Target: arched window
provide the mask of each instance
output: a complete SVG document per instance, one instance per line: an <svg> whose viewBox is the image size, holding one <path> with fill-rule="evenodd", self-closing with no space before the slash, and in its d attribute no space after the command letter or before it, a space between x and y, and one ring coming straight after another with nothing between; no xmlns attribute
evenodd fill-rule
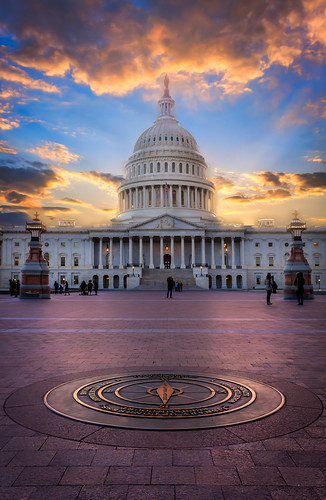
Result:
<svg viewBox="0 0 326 500"><path fill-rule="evenodd" d="M153 163L150 163L150 173L153 173Z"/></svg>
<svg viewBox="0 0 326 500"><path fill-rule="evenodd" d="M179 163L179 173L182 173L182 163Z"/></svg>
<svg viewBox="0 0 326 500"><path fill-rule="evenodd" d="M172 172L175 172L175 162L173 162L172 165Z"/></svg>
<svg viewBox="0 0 326 500"><path fill-rule="evenodd" d="M159 174L160 170L160 162L158 162L157 165L157 171Z"/></svg>
<svg viewBox="0 0 326 500"><path fill-rule="evenodd" d="M146 165L144 162L143 169L143 173L146 174Z"/></svg>
<svg viewBox="0 0 326 500"><path fill-rule="evenodd" d="M189 174L189 164L186 164L186 173Z"/></svg>
<svg viewBox="0 0 326 500"><path fill-rule="evenodd" d="M165 172L168 172L168 164L169 163L165 162Z"/></svg>

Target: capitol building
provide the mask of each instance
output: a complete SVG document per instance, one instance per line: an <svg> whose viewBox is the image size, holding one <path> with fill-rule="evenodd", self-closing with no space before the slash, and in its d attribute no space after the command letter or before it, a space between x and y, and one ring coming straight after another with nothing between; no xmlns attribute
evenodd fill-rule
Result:
<svg viewBox="0 0 326 500"><path fill-rule="evenodd" d="M166 286L167 276L172 275L175 281L182 281L184 289L199 287L205 289L263 289L266 274L270 272L281 289L284 284L283 269L290 254L291 236L284 227L275 227L273 219L260 219L257 226L237 225L224 225L215 214L215 187L208 179L208 167L194 137L174 119L174 101L170 95L168 77L164 81L164 93L159 102L158 117L154 124L142 133L137 140L132 154L125 165L125 176L118 189L118 214L108 225L101 227L75 227L72 221L61 221L58 226L48 226L42 237L43 254L49 266L51 288L55 281L63 284L66 280L72 289L78 289L82 281L97 280L100 289L159 289ZM23 226L6 226L1 229L0 238L1 248L0 289L7 290L9 279L21 279L21 269L28 255L30 235ZM326 264L325 257L326 233L324 227L309 227L303 235L304 253L312 270L312 283L315 290L326 287Z"/></svg>

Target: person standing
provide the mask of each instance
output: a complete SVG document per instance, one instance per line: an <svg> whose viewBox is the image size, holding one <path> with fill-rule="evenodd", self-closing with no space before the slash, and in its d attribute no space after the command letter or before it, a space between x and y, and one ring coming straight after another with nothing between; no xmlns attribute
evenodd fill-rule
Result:
<svg viewBox="0 0 326 500"><path fill-rule="evenodd" d="M302 272L298 272L294 281L294 285L296 286L296 294L298 302L298 305L303 305L304 288L305 280L304 280Z"/></svg>
<svg viewBox="0 0 326 500"><path fill-rule="evenodd" d="M57 281L55 281L54 284L55 294L59 293L58 292L59 285Z"/></svg>
<svg viewBox="0 0 326 500"><path fill-rule="evenodd" d="M15 297L18 297L20 294L20 283L19 278L16 282L15 293Z"/></svg>
<svg viewBox="0 0 326 500"><path fill-rule="evenodd" d="M174 281L171 275L167 279L167 298L172 298L172 293L174 285Z"/></svg>
<svg viewBox="0 0 326 500"><path fill-rule="evenodd" d="M92 280L89 280L87 288L88 290L88 294L91 295L92 291Z"/></svg>
<svg viewBox="0 0 326 500"><path fill-rule="evenodd" d="M70 295L68 282L66 279L65 284L65 291L64 295L66 296L67 294Z"/></svg>
<svg viewBox="0 0 326 500"><path fill-rule="evenodd" d="M93 282L93 286L95 294L96 295L97 295L98 289L98 284L97 280L94 280Z"/></svg>
<svg viewBox="0 0 326 500"><path fill-rule="evenodd" d="M278 286L273 277L272 278L272 293L276 294L277 292Z"/></svg>
<svg viewBox="0 0 326 500"><path fill-rule="evenodd" d="M272 278L270 273L268 273L265 280L265 287L267 294L266 298L267 300L267 305L272 305L272 303L270 301L270 299L272 291Z"/></svg>

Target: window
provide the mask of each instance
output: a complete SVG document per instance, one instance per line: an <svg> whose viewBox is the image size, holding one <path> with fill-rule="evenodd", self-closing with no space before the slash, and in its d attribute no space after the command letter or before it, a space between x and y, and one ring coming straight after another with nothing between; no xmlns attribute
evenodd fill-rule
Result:
<svg viewBox="0 0 326 500"><path fill-rule="evenodd" d="M159 141L161 141L161 135L159 138Z"/></svg>
<svg viewBox="0 0 326 500"><path fill-rule="evenodd" d="M255 277L255 281L256 285L261 285L261 275L256 275Z"/></svg>
<svg viewBox="0 0 326 500"><path fill-rule="evenodd" d="M199 166L197 166L197 176L199 176Z"/></svg>
<svg viewBox="0 0 326 500"><path fill-rule="evenodd" d="M175 164L173 161L172 166L172 172L175 172Z"/></svg>
<svg viewBox="0 0 326 500"><path fill-rule="evenodd" d="M79 258L78 257L74 257L74 267L78 267L79 263Z"/></svg>
<svg viewBox="0 0 326 500"><path fill-rule="evenodd" d="M288 247L289 245L289 243L287 241L285 244L285 247Z"/></svg>
<svg viewBox="0 0 326 500"><path fill-rule="evenodd" d="M176 140L179 141L179 137L177 137Z"/></svg>
<svg viewBox="0 0 326 500"><path fill-rule="evenodd" d="M140 175L140 165L138 165L138 175Z"/></svg>
<svg viewBox="0 0 326 500"><path fill-rule="evenodd" d="M66 245L66 243L64 242L62 242L60 243L61 247L65 247Z"/></svg>
<svg viewBox="0 0 326 500"><path fill-rule="evenodd" d="M260 247L260 243L259 242L255 242L255 247Z"/></svg>
<svg viewBox="0 0 326 500"><path fill-rule="evenodd" d="M73 246L75 247L73 248L79 248L80 246L80 242L74 242Z"/></svg>
<svg viewBox="0 0 326 500"><path fill-rule="evenodd" d="M44 253L44 258L48 266L49 266L49 253L45 252L47 253Z"/></svg>
<svg viewBox="0 0 326 500"><path fill-rule="evenodd" d="M60 283L61 285L65 285L66 278L65 275L60 275Z"/></svg>
<svg viewBox="0 0 326 500"><path fill-rule="evenodd" d="M133 166L133 176L135 176L135 166Z"/></svg>
<svg viewBox="0 0 326 500"><path fill-rule="evenodd" d="M274 257L270 256L268 257L269 261L269 267L273 267L274 265Z"/></svg>
<svg viewBox="0 0 326 500"><path fill-rule="evenodd" d="M165 141L167 141L167 136L165 136Z"/></svg>
<svg viewBox="0 0 326 500"><path fill-rule="evenodd" d="M160 162L158 162L157 165L157 172L160 172Z"/></svg>
<svg viewBox="0 0 326 500"><path fill-rule="evenodd" d="M273 247L273 242L268 242L268 247Z"/></svg>
<svg viewBox="0 0 326 500"><path fill-rule="evenodd" d="M20 257L16 256L14 258L14 264L15 266L19 266L19 258Z"/></svg>
<svg viewBox="0 0 326 500"><path fill-rule="evenodd" d="M256 256L256 267L260 267L261 263L261 258L260 256Z"/></svg>
<svg viewBox="0 0 326 500"><path fill-rule="evenodd" d="M319 242L314 242L314 247L318 247L319 246Z"/></svg>
<svg viewBox="0 0 326 500"><path fill-rule="evenodd" d="M63 268L66 264L65 263L65 257L61 257L60 260L60 264Z"/></svg>
<svg viewBox="0 0 326 500"><path fill-rule="evenodd" d="M20 243L19 242L15 242L14 245L15 247L19 247L20 245Z"/></svg>
<svg viewBox="0 0 326 500"><path fill-rule="evenodd" d="M315 275L315 285L319 286L320 288L320 280L321 282L320 278L320 275Z"/></svg>
<svg viewBox="0 0 326 500"><path fill-rule="evenodd" d="M179 163L179 173L182 173L182 163Z"/></svg>
<svg viewBox="0 0 326 500"><path fill-rule="evenodd" d="M173 141L173 136L171 136L171 141Z"/></svg>
<svg viewBox="0 0 326 500"><path fill-rule="evenodd" d="M153 139L154 143L156 141L156 137L154 137Z"/></svg>
<svg viewBox="0 0 326 500"><path fill-rule="evenodd" d="M314 263L315 267L319 267L319 255L315 255L314 258Z"/></svg>
<svg viewBox="0 0 326 500"><path fill-rule="evenodd" d="M143 167L143 173L146 174L146 164L144 164Z"/></svg>
<svg viewBox="0 0 326 500"><path fill-rule="evenodd" d="M153 173L153 163L150 163L150 173Z"/></svg>
<svg viewBox="0 0 326 500"><path fill-rule="evenodd" d="M192 175L194 175L195 169L194 165L192 165Z"/></svg>
<svg viewBox="0 0 326 500"><path fill-rule="evenodd" d="M186 173L189 174L189 164L186 164Z"/></svg>
<svg viewBox="0 0 326 500"><path fill-rule="evenodd" d="M165 172L168 172L168 164L169 163L165 162Z"/></svg>
<svg viewBox="0 0 326 500"><path fill-rule="evenodd" d="M73 275L73 285L78 285L79 283L79 275Z"/></svg>

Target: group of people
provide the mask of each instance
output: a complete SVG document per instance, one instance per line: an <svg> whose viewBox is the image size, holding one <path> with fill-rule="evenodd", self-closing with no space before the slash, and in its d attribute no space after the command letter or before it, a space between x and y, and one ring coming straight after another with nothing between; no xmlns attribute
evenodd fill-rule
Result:
<svg viewBox="0 0 326 500"><path fill-rule="evenodd" d="M303 305L304 290L304 286L305 282L302 272L297 272L296 277L293 284L296 288L296 296L298 301L298 305ZM266 297L267 305L272 305L271 300L271 293L277 293L277 289L278 287L271 274L272 273L268 273L265 280L265 288L267 293Z"/></svg>
<svg viewBox="0 0 326 500"><path fill-rule="evenodd" d="M98 283L95 279L94 281L90 280L87 283L83 280L79 288L80 294L81 295L92 295L92 291L94 291L95 295L97 295L98 289ZM65 280L64 285L62 284L59 285L57 281L54 282L54 286L55 294L59 293L62 294L66 295L70 295L68 280Z"/></svg>
<svg viewBox="0 0 326 500"><path fill-rule="evenodd" d="M15 279L9 279L9 285L10 295L13 296L18 297L20 294L20 281Z"/></svg>
<svg viewBox="0 0 326 500"><path fill-rule="evenodd" d="M80 295L92 295L92 291L94 290L95 295L97 295L98 289L98 282L95 280L92 282L91 278L87 283L83 280L80 286Z"/></svg>

